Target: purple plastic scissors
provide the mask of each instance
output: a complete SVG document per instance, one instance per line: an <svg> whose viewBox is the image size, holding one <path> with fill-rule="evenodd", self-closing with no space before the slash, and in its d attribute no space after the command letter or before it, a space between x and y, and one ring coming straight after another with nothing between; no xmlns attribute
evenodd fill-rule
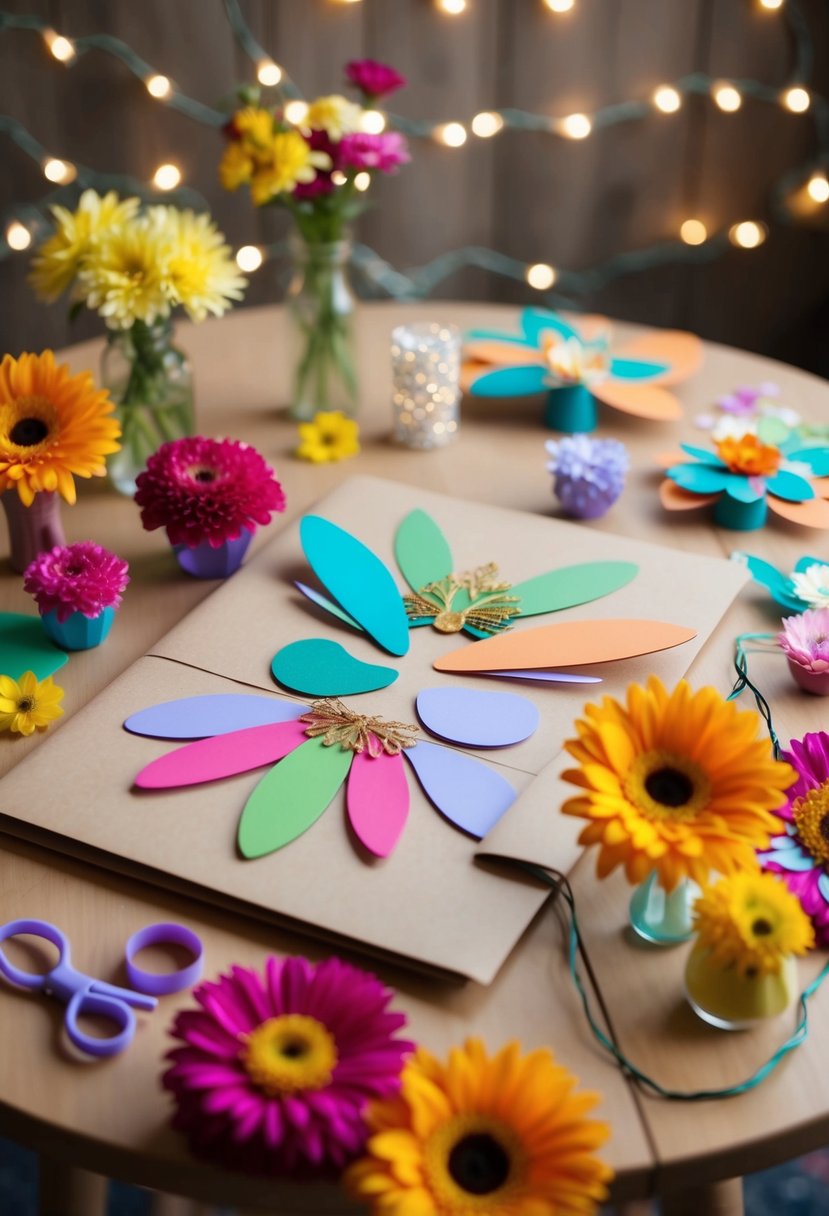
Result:
<svg viewBox="0 0 829 1216"><path fill-rule="evenodd" d="M0 973L12 983L24 988L41 991L66 1004L65 1025L69 1040L81 1052L94 1057L107 1057L118 1053L129 1045L135 1033L136 1021L132 1006L141 1010L153 1010L159 1002L153 997L113 985L82 973L71 966L69 941L57 927L48 922L34 919L19 919L0 926L0 943L21 933L42 937L59 949L59 959L55 967L43 974L30 973L15 967L0 949ZM97 1014L112 1020L120 1029L110 1038L98 1038L87 1035L77 1026L80 1014Z"/></svg>

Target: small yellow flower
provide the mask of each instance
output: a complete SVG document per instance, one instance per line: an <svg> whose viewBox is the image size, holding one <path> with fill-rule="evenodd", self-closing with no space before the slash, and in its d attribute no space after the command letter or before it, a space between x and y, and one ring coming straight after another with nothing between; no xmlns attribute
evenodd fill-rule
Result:
<svg viewBox="0 0 829 1216"><path fill-rule="evenodd" d="M778 974L783 958L790 955L802 955L814 945L814 930L798 899L776 875L768 873L737 872L705 890L694 906L694 923L700 944L710 949L713 960L723 965L734 965L740 974Z"/></svg>
<svg viewBox="0 0 829 1216"><path fill-rule="evenodd" d="M319 412L312 421L299 425L300 442L296 452L297 457L316 463L335 462L358 454L360 450L358 425L356 421L348 417L341 411Z"/></svg>
<svg viewBox="0 0 829 1216"><path fill-rule="evenodd" d="M234 141L229 144L225 150L219 166L220 183L226 191L235 191L241 185L250 181L255 167L253 158L241 142Z"/></svg>
<svg viewBox="0 0 829 1216"><path fill-rule="evenodd" d="M344 135L359 131L363 110L359 105L340 95L329 95L318 98L311 102L301 124L305 128L323 130L335 141L341 140Z"/></svg>
<svg viewBox="0 0 829 1216"><path fill-rule="evenodd" d="M8 731L28 736L34 733L35 729L45 730L51 721L61 716L64 712L59 703L64 695L64 690L53 683L51 676L39 682L32 671L26 671L17 681L7 675L0 675L0 731Z"/></svg>
<svg viewBox="0 0 829 1216"><path fill-rule="evenodd" d="M121 200L113 190L102 197L90 189L82 192L77 209L73 213L62 206L53 206L51 210L56 222L56 232L40 246L32 264L30 281L39 297L50 302L58 298L74 279L85 257L108 230L125 225L136 216L140 201L135 197Z"/></svg>
<svg viewBox="0 0 829 1216"><path fill-rule="evenodd" d="M302 135L295 131L286 131L273 134L270 157L268 164L263 164L254 171L251 186L251 196L255 205L262 206L279 194L292 191L298 183L307 184L315 179L318 169L328 169L331 165L330 156L326 153L312 150Z"/></svg>
<svg viewBox="0 0 829 1216"><path fill-rule="evenodd" d="M235 113L233 119L233 126L243 144L251 144L261 149L265 153L269 152L274 131L273 118L269 110L249 106Z"/></svg>

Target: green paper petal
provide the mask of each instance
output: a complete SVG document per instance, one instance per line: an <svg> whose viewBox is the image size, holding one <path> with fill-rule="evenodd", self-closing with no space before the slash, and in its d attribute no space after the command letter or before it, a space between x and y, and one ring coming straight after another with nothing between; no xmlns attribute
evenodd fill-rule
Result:
<svg viewBox="0 0 829 1216"><path fill-rule="evenodd" d="M45 632L39 617L16 613L0 613L0 673L17 680L27 671L32 670L38 682L45 679L61 668L68 660L68 655L52 643Z"/></svg>
<svg viewBox="0 0 829 1216"><path fill-rule="evenodd" d="M507 594L519 596L519 616L524 617L552 612L587 603L618 590L633 580L639 569L635 563L602 561L580 564L551 571L513 586Z"/></svg>
<svg viewBox="0 0 829 1216"><path fill-rule="evenodd" d="M791 433L791 428L781 419L768 415L762 417L757 424L757 437L765 444L780 446L788 439Z"/></svg>
<svg viewBox="0 0 829 1216"><path fill-rule="evenodd" d="M387 687L399 677L395 669L367 663L354 657L339 643L326 639L305 639L282 647L273 658L271 669L275 680L285 688L305 696L324 697L351 695L373 691Z"/></svg>
<svg viewBox="0 0 829 1216"><path fill-rule="evenodd" d="M453 572L453 560L449 543L437 523L423 510L415 509L403 519L396 533L394 545L396 558L402 574L413 591L418 592L429 583L439 581Z"/></svg>

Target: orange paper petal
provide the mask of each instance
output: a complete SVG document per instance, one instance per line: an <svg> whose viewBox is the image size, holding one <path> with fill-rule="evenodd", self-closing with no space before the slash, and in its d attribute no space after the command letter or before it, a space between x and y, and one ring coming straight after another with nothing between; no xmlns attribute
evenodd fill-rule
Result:
<svg viewBox="0 0 829 1216"><path fill-rule="evenodd" d="M829 502L822 498L817 498L807 501L798 503L786 501L776 497L770 493L767 498L769 508L781 517L790 521L804 526L825 529L829 529Z"/></svg>
<svg viewBox="0 0 829 1216"><path fill-rule="evenodd" d="M714 502L720 497L720 493L708 494L698 494L685 490L669 479L664 479L659 488L659 494L663 507L669 510L688 510L703 506Z"/></svg>
<svg viewBox="0 0 829 1216"><path fill-rule="evenodd" d="M663 331L647 334L626 345L615 353L618 357L651 360L669 365L669 371L654 382L665 386L675 384L695 373L701 365L703 356L703 346L701 340L695 335L682 331Z"/></svg>
<svg viewBox="0 0 829 1216"><path fill-rule="evenodd" d="M632 619L611 619L563 622L498 635L462 648L438 659L433 665L438 671L469 672L554 668L594 664L638 656L674 647L695 638L696 630L659 621Z"/></svg>
<svg viewBox="0 0 829 1216"><path fill-rule="evenodd" d="M463 358L467 360L500 366L520 366L543 362L542 352L531 347L510 342L502 342L495 339L479 340L474 339L465 343L463 349Z"/></svg>
<svg viewBox="0 0 829 1216"><path fill-rule="evenodd" d="M626 413L655 420L666 421L682 418L682 408L677 398L662 388L647 384L639 384L610 380L591 386L591 390L594 396L602 402Z"/></svg>
<svg viewBox="0 0 829 1216"><path fill-rule="evenodd" d="M679 449L656 454L652 459L655 465L660 468L667 469L678 463L689 463L689 454Z"/></svg>

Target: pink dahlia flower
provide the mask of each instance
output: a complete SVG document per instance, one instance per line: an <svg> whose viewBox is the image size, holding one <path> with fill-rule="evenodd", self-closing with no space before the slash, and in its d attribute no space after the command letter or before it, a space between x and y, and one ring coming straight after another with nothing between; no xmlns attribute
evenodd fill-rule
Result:
<svg viewBox="0 0 829 1216"><path fill-rule="evenodd" d="M777 642L788 658L808 671L815 673L824 673L829 671L829 608L808 610L799 615L782 619L783 629L777 636Z"/></svg>
<svg viewBox="0 0 829 1216"><path fill-rule="evenodd" d="M212 548L219 548L225 541L237 539L244 527L253 532L257 524L267 525L272 512L285 510L285 495L272 470L255 449L239 441L188 437L163 444L148 460L146 470L137 477L135 501L142 508L141 519L146 531L164 527L171 543L195 547L206 541Z"/></svg>
<svg viewBox="0 0 829 1216"><path fill-rule="evenodd" d="M367 1136L362 1113L368 1100L396 1093L405 1056L415 1045L393 1036L406 1023L405 1015L387 1010L394 993L373 976L334 958L314 965L301 958L278 959L268 958L264 975L236 966L215 982L203 983L193 992L200 1009L178 1013L170 1033L182 1043L166 1057L173 1062L162 1080L177 1102L173 1125L185 1134L193 1152L250 1173L309 1176L338 1171L360 1152Z"/></svg>
<svg viewBox="0 0 829 1216"><path fill-rule="evenodd" d="M24 571L24 589L34 597L42 615L54 611L59 622L64 622L76 611L89 618L96 618L107 607L116 608L120 605L123 591L129 581L128 563L94 542L86 541L64 546L58 546L39 555Z"/></svg>
<svg viewBox="0 0 829 1216"><path fill-rule="evenodd" d="M345 69L346 79L364 94L366 100L372 101L398 90L407 84L407 79L390 66L371 59L365 59L348 62Z"/></svg>
<svg viewBox="0 0 829 1216"><path fill-rule="evenodd" d="M386 173L391 173L400 165L406 163L411 159L405 139L399 132L392 131L378 134L356 133L345 136L341 142L339 152L342 167L360 170L376 170Z"/></svg>
<svg viewBox="0 0 829 1216"><path fill-rule="evenodd" d="M782 833L772 838L769 851L758 854L762 868L779 873L812 920L818 946L829 947L829 735L822 731L806 734L801 741L791 740L789 751L781 755L795 770L798 777L788 791L788 800L785 806L774 812L781 820Z"/></svg>

